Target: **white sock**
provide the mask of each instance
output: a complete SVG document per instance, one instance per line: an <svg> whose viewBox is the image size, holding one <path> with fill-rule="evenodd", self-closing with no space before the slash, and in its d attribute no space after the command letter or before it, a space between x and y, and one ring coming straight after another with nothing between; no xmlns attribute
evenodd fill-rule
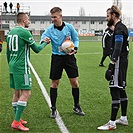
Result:
<svg viewBox="0 0 133 133"><path fill-rule="evenodd" d="M108 122L112 125L115 125L116 123L116 122L111 120Z"/></svg>
<svg viewBox="0 0 133 133"><path fill-rule="evenodd" d="M120 119L126 121L127 121L127 116L121 116Z"/></svg>

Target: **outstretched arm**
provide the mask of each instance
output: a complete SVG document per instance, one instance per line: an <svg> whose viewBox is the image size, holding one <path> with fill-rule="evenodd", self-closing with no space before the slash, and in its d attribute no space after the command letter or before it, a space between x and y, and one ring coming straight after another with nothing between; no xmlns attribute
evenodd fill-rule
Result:
<svg viewBox="0 0 133 133"><path fill-rule="evenodd" d="M45 38L42 42L42 43L38 45L35 43L34 42L31 46L32 50L36 53L39 53L46 45L50 43L50 39L49 38Z"/></svg>

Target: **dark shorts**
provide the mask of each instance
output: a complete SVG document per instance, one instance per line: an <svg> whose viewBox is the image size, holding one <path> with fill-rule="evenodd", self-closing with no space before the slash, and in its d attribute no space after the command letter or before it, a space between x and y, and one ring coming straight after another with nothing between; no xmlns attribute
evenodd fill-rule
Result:
<svg viewBox="0 0 133 133"><path fill-rule="evenodd" d="M76 59L74 55L52 55L51 66L50 75L50 79L55 80L61 79L62 73L64 68L65 72L66 71L68 78L74 78L78 77L78 68L76 63Z"/></svg>
<svg viewBox="0 0 133 133"><path fill-rule="evenodd" d="M113 87L124 88L122 89L126 88L126 78L128 65L128 61L127 57L125 58L120 58L122 59L119 58L116 63L115 65L115 69L113 77L111 81L110 82L110 87Z"/></svg>
<svg viewBox="0 0 133 133"><path fill-rule="evenodd" d="M109 56L111 55L111 51L109 50L107 50L103 49L103 56L106 56L104 57Z"/></svg>

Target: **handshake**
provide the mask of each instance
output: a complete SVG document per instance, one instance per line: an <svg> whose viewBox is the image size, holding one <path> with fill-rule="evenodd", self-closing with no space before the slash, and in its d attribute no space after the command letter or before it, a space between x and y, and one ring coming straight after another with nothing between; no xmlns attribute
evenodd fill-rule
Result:
<svg viewBox="0 0 133 133"><path fill-rule="evenodd" d="M42 44L44 42L48 44L51 42L51 39L46 37L46 38L43 39L41 43Z"/></svg>
<svg viewBox="0 0 133 133"><path fill-rule="evenodd" d="M114 75L115 64L110 63L107 70L105 74L105 77L107 81L110 81L112 77L112 75Z"/></svg>

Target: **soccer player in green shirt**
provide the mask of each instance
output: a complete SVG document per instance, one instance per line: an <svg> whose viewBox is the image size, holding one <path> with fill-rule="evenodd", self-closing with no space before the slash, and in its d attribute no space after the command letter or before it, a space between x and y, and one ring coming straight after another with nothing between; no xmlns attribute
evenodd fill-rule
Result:
<svg viewBox="0 0 133 133"><path fill-rule="evenodd" d="M26 127L23 125L27 123L28 122L21 119L21 116L27 104L29 98L31 94L31 83L30 64L29 66L30 60L29 61L30 52L30 48L35 52L37 53L43 49L50 41L48 38L44 39L42 43L39 45L36 44L30 32L25 28L28 28L30 23L29 18L29 17L26 13L20 12L17 16L17 21L18 25L8 33L6 40L7 42L7 59L9 67L10 75L10 88L14 88L14 93L12 101L12 105L15 113L15 117L14 120L11 125L12 128L24 131L28 131L30 129Z"/></svg>

